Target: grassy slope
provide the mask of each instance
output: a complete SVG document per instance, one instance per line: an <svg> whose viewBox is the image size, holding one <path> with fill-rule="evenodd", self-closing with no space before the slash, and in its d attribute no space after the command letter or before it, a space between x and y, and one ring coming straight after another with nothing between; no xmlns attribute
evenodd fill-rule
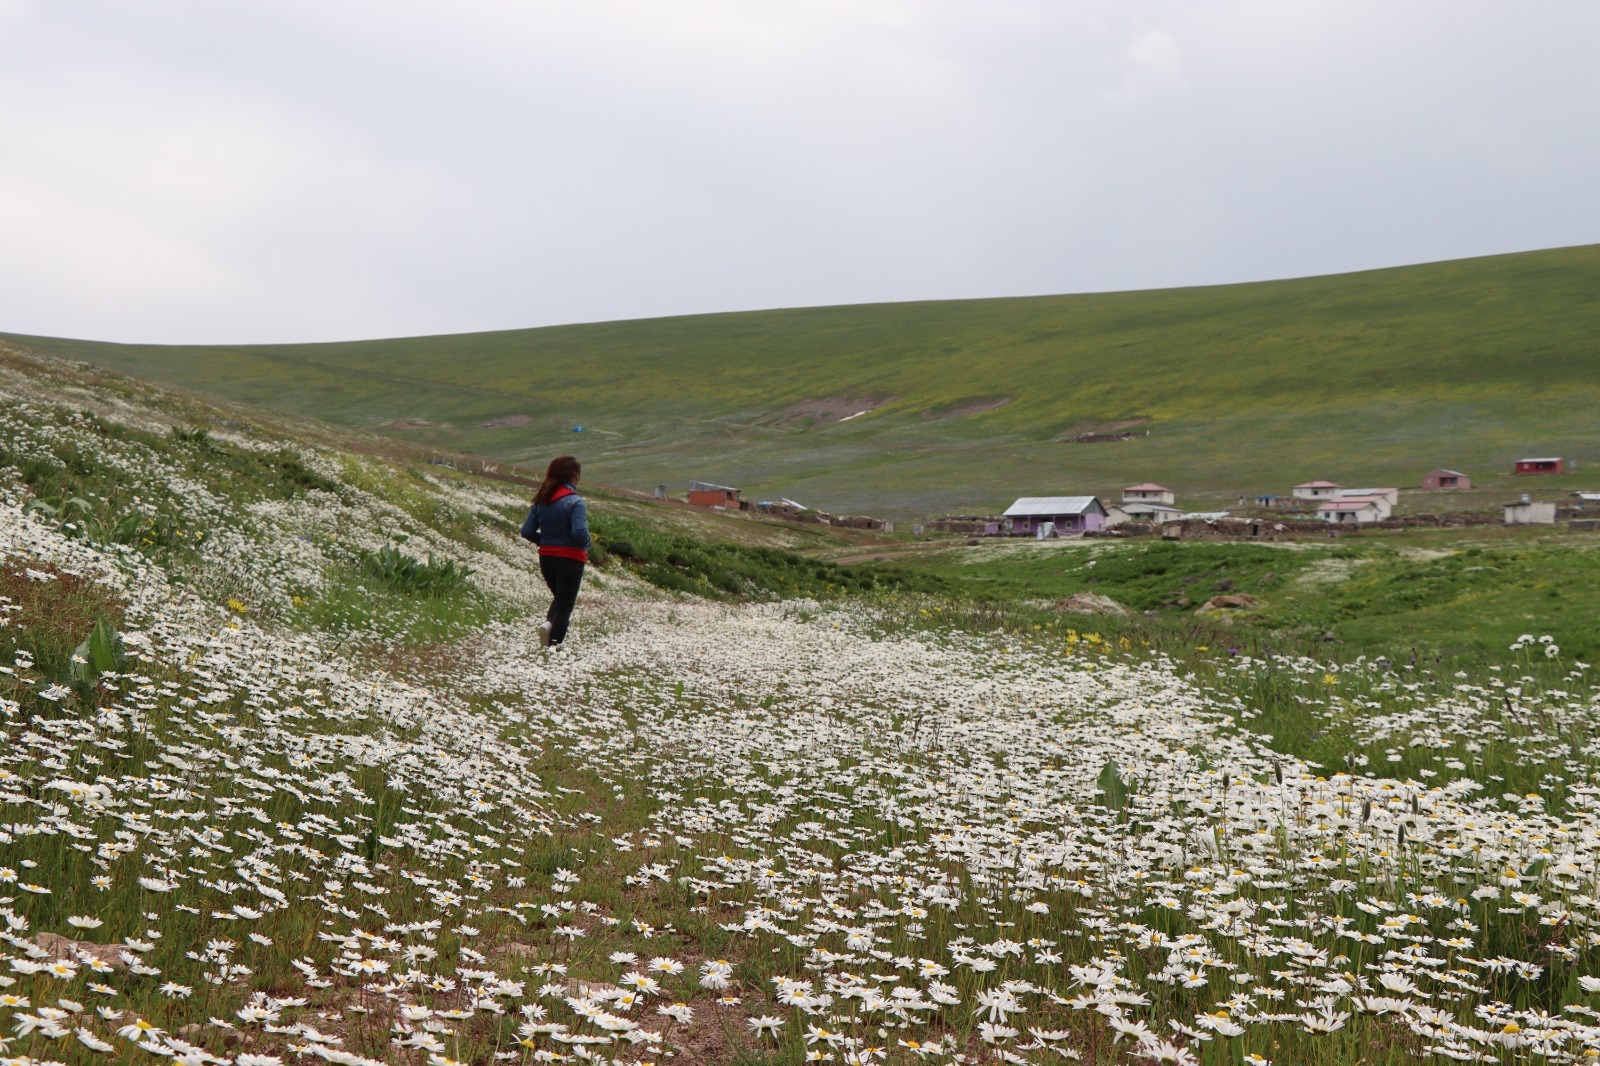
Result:
<svg viewBox="0 0 1600 1066"><path fill-rule="evenodd" d="M1053 600L1082 592L1106 595L1135 610L1155 612L1165 625L1180 624L1211 596L1238 591L1260 598L1259 608L1230 617L1227 643L1301 649L1340 659L1359 654L1405 659L1408 655L1441 656L1462 664L1498 660L1521 633L1551 634L1570 656L1591 661L1600 655L1600 603L1586 593L1600 581L1600 542L1589 535L1486 527L1420 530L1380 538L1281 545L1134 541L980 544L896 556L896 568L940 576L979 595ZM1332 633L1336 642L1321 647L1323 633ZM1090 629L1101 623L1082 617L1079 624Z"/></svg>
<svg viewBox="0 0 1600 1066"><path fill-rule="evenodd" d="M1025 492L1097 491L1148 478L1175 485L1196 505L1315 477L1410 486L1435 465L1467 469L1496 494L1511 490L1508 463L1519 454L1550 453L1588 457L1600 409L1600 245L1309 279L1167 291L786 310L338 344L187 348L12 338L33 347L222 396L364 427L417 418L435 426L394 432L411 440L512 459L534 459L576 446L595 477L642 487L700 476L834 508L904 514L996 507ZM868 415L842 424L776 420L773 413L804 400L894 398ZM1120 444L1087 446L1051 443L1061 433L1142 416L1152 436ZM1004 397L1011 402L988 412L947 417L959 405ZM525 425L485 429L476 424L507 415L532 416Z"/></svg>

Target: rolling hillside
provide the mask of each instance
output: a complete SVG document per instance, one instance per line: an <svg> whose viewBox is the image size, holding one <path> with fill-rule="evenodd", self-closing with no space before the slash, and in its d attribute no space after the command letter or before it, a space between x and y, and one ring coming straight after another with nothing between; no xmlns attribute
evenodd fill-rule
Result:
<svg viewBox="0 0 1600 1066"><path fill-rule="evenodd" d="M998 508L1020 493L1113 492L1123 484L1151 478L1179 488L1184 504L1205 505L1315 477L1410 486L1436 465L1472 472L1490 500L1511 489L1510 460L1524 453L1600 457L1600 245L1316 278L1164 291L783 310L321 345L166 347L0 335L12 343L208 394L371 429L422 444L534 463L558 450L579 452L596 479L643 488L664 482L678 492L690 477L736 484L755 494L783 494L827 509L903 515ZM1133 437L1110 443L1063 443L1085 432Z"/></svg>

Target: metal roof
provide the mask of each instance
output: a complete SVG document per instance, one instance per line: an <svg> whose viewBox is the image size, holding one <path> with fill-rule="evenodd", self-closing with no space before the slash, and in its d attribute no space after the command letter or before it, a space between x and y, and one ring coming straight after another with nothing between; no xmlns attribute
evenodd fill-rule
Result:
<svg viewBox="0 0 1600 1066"><path fill-rule="evenodd" d="M1082 514L1098 509L1103 515L1104 509L1096 496L1085 496L1023 497L1017 499L1004 513L1004 517L1028 517L1073 514Z"/></svg>
<svg viewBox="0 0 1600 1066"><path fill-rule="evenodd" d="M1155 483L1145 483L1126 487L1123 492L1143 491L1152 491L1169 492L1173 490Z"/></svg>
<svg viewBox="0 0 1600 1066"><path fill-rule="evenodd" d="M1356 511L1377 506L1376 497L1357 497L1355 498L1343 498L1322 503L1318 506L1318 511Z"/></svg>
<svg viewBox="0 0 1600 1066"><path fill-rule="evenodd" d="M1545 463L1562 462L1562 457L1535 457L1533 458L1523 458L1516 461L1520 463L1527 463L1532 462Z"/></svg>
<svg viewBox="0 0 1600 1066"><path fill-rule="evenodd" d="M738 493L742 490L733 487L717 484L690 480L690 491L716 492L721 491Z"/></svg>
<svg viewBox="0 0 1600 1066"><path fill-rule="evenodd" d="M1338 488L1343 487L1336 483L1325 481L1310 481L1293 486L1296 488Z"/></svg>

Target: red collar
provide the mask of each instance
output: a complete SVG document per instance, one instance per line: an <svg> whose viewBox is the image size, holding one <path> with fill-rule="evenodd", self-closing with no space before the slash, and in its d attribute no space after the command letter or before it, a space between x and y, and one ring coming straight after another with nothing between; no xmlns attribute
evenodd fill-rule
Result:
<svg viewBox="0 0 1600 1066"><path fill-rule="evenodd" d="M569 495L576 495L575 490L566 485L562 485L552 492L549 498L548 502L553 503Z"/></svg>

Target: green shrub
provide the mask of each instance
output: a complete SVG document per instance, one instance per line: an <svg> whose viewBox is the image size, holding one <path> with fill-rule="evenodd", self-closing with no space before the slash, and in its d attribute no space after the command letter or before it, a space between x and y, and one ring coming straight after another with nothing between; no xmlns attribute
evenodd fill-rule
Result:
<svg viewBox="0 0 1600 1066"><path fill-rule="evenodd" d="M392 544L376 552L357 551L356 555L365 573L393 591L435 598L468 589L473 570L452 560L435 561L431 551L426 561L419 560L400 551Z"/></svg>
<svg viewBox="0 0 1600 1066"><path fill-rule="evenodd" d="M772 548L704 542L685 536L657 531L614 515L591 515L590 524L595 539L590 554L614 559L656 587L715 598L766 599L833 596L879 590L947 591L950 583L937 576L847 568Z"/></svg>

